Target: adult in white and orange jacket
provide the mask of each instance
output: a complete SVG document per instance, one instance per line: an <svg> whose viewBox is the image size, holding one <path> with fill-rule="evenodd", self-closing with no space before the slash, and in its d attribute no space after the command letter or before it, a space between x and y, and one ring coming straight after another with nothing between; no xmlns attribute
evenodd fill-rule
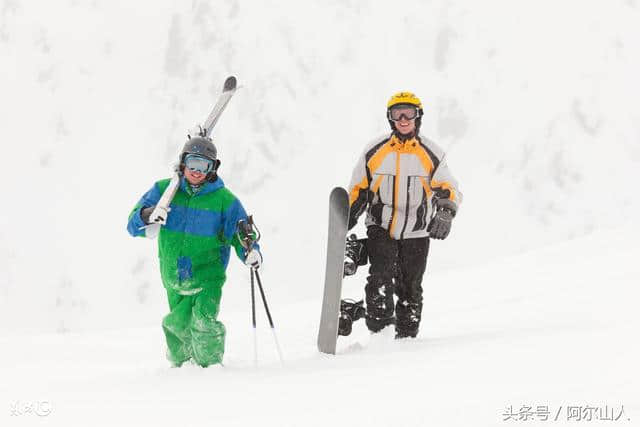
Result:
<svg viewBox="0 0 640 427"><path fill-rule="evenodd" d="M387 116L393 132L366 147L354 170L349 188L350 202L349 229L353 228L362 214L366 212L366 220L370 266L366 288L366 323L371 332L377 332L389 325L395 323L397 338L414 337L418 334L422 308L422 278L425 271L430 238L443 239L448 236L451 225L462 200L462 195L447 165L443 151L431 141L421 136L419 132L423 111L421 102L413 93L401 92L392 96L387 105ZM394 292L398 301L394 304Z"/></svg>

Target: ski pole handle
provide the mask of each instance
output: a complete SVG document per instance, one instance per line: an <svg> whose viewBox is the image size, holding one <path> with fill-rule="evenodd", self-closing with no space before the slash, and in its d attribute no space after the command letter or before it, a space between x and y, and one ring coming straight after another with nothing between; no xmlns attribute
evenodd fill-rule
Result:
<svg viewBox="0 0 640 427"><path fill-rule="evenodd" d="M239 220L237 226L238 230L237 234L240 241L243 247L248 251L253 247L256 242L260 240L261 235L258 229L255 225L252 215L249 215L246 220Z"/></svg>

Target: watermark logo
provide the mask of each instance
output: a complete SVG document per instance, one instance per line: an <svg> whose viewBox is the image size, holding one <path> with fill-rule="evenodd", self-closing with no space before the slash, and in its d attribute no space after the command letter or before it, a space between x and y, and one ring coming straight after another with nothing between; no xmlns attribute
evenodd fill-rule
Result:
<svg viewBox="0 0 640 427"><path fill-rule="evenodd" d="M511 405L502 410L502 421L507 422L546 421L556 422L559 421L572 421L576 422L583 421L587 422L596 421L632 421L625 413L624 405L615 406L603 405L596 406L588 405L563 405L556 407L551 407L548 405L525 405L515 406Z"/></svg>
<svg viewBox="0 0 640 427"><path fill-rule="evenodd" d="M34 415L34 416L45 417L51 414L53 409L51 401L45 400L40 400L38 401L17 401L11 402L9 406L10 416L14 417Z"/></svg>

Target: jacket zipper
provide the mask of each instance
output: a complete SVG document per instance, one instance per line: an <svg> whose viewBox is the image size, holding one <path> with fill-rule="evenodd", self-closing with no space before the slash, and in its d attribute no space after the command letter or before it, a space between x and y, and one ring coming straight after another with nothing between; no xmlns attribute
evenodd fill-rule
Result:
<svg viewBox="0 0 640 427"><path fill-rule="evenodd" d="M184 257L185 239L186 233L186 229L188 224L189 218L189 207L191 200L192 194L189 193L189 190L185 190L185 192L187 196L187 201L186 205L185 214L184 228L182 231L181 236L182 234L182 239L180 247L180 252L179 256L180 258ZM183 280L179 279L179 282L181 286L182 284Z"/></svg>
<svg viewBox="0 0 640 427"><path fill-rule="evenodd" d="M395 230L395 222L397 221L399 197L400 197L399 192L400 166L400 152L396 150L396 173L393 179L393 183L392 210L392 215L390 219L389 234L392 238Z"/></svg>
<svg viewBox="0 0 640 427"><path fill-rule="evenodd" d="M407 186L406 199L405 220L402 231L400 237L401 241L404 237L404 235L408 221L410 205L410 189L411 177L407 175Z"/></svg>

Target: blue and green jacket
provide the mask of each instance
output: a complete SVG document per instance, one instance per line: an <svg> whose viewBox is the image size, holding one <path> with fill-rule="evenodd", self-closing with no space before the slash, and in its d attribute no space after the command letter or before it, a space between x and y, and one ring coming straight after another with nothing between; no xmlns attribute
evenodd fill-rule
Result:
<svg viewBox="0 0 640 427"><path fill-rule="evenodd" d="M183 176L179 188L171 203L166 225L161 227L158 237L158 250L162 280L165 288L183 294L194 294L205 288L222 287L226 279L225 271L229 261L231 245L235 249L237 256L243 261L247 256L236 234L238 221L247 219L247 215L241 203L224 185L222 179L218 177L214 182L206 182L195 193ZM130 214L127 227L129 233L133 236L145 236L144 222L141 217L142 208L156 205L171 179L164 179L155 183L151 189L143 195Z"/></svg>

